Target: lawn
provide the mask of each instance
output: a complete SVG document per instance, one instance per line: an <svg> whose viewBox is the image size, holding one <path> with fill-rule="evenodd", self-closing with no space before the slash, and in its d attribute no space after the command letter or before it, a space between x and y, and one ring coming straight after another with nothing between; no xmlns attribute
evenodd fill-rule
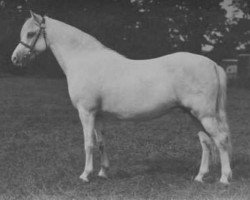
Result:
<svg viewBox="0 0 250 200"><path fill-rule="evenodd" d="M77 112L71 104L68 96L66 80L9 77L0 79L0 121L1 125L0 134L0 200L9 200L13 199L24 200L36 200L121 199L203 199L246 199L250 200L250 90L235 88L230 88L228 92L228 108L229 122L232 134L233 150L232 166L234 175L230 186L224 186L218 183L220 172L220 165L213 165L203 184L192 181L198 170L200 160L201 150L197 134L198 130L191 118L180 110L173 110L167 115L157 120L135 123L109 123L106 130L107 148L111 163L108 180L102 180L96 176L99 169L99 155L96 147L94 157L94 164L95 170L89 184L85 184L79 179L84 167L84 150L82 129Z"/></svg>

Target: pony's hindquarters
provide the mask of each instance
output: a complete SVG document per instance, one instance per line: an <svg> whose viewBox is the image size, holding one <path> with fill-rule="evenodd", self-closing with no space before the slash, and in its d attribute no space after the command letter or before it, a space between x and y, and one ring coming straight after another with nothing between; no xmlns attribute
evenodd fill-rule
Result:
<svg viewBox="0 0 250 200"><path fill-rule="evenodd" d="M205 129L212 137L215 143L219 150L221 163L221 175L220 182L227 184L230 183L227 181L231 178L232 174L232 173L230 165L230 156L232 147L231 146L230 130L227 121L226 110L226 93L227 87L226 82L227 84L225 71L220 67L215 65L215 69L218 76L218 90L216 108L216 112L217 116L215 117L204 117L201 121L202 124Z"/></svg>
<svg viewBox="0 0 250 200"><path fill-rule="evenodd" d="M202 94L199 100L204 102L199 102L198 97L194 98L198 101L191 107L191 113L197 117L200 121L203 127L206 132L213 140L217 147L219 151L221 164L221 175L220 182L227 184L232 175L229 156L231 152L231 144L230 135L225 108L226 100L226 88L227 90L226 81L226 75L224 71L220 66L214 65L214 74L210 77L214 77L216 81L211 81L210 87L208 86L206 93ZM208 167L208 162L202 162L201 165L199 175L197 180L202 180L203 174L202 169L206 169L206 172ZM203 161L208 159L208 154L203 152L202 159ZM202 147L203 151L206 149L204 145Z"/></svg>

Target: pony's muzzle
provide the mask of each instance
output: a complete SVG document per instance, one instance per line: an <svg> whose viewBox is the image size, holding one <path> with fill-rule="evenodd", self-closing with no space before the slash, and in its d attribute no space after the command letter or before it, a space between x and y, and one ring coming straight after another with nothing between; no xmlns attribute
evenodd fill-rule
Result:
<svg viewBox="0 0 250 200"><path fill-rule="evenodd" d="M14 65L18 65L18 60L17 56L13 55L12 54L11 60Z"/></svg>
<svg viewBox="0 0 250 200"><path fill-rule="evenodd" d="M21 57L15 54L13 54L11 58L12 63L16 66L22 66L23 64L23 59L19 58Z"/></svg>
<svg viewBox="0 0 250 200"><path fill-rule="evenodd" d="M29 51L27 52L26 50L17 48L13 53L11 57L11 60L14 65L18 66L22 66L26 65L29 61L31 57L31 55Z"/></svg>
<svg viewBox="0 0 250 200"><path fill-rule="evenodd" d="M21 52L20 54L21 50L19 44L14 51L11 57L11 60L13 64L17 66L21 66L22 64L21 54L20 56Z"/></svg>

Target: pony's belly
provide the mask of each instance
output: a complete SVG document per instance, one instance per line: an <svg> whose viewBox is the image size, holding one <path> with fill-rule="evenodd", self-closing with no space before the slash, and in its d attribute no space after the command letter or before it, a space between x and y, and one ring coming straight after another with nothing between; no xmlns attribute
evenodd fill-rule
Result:
<svg viewBox="0 0 250 200"><path fill-rule="evenodd" d="M169 103L151 107L138 107L136 108L132 106L130 107L119 107L117 108L113 107L109 109L103 110L98 113L103 117L101 118L109 119L128 120L148 120L159 117L165 114L171 109L178 106L177 105L177 104L173 102Z"/></svg>

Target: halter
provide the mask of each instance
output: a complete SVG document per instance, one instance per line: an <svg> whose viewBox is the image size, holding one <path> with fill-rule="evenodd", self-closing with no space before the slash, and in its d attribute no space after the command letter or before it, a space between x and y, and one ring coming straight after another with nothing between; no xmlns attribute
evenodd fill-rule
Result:
<svg viewBox="0 0 250 200"><path fill-rule="evenodd" d="M45 29L45 19L43 16L42 21L38 26L39 26L39 30L37 34L36 33L36 38L32 41L31 45L28 44L20 40L20 42L18 42L24 46L29 49L29 54L30 56L33 52L34 54L34 49L37 42L42 32L43 34L46 45L47 48L46 36Z"/></svg>

